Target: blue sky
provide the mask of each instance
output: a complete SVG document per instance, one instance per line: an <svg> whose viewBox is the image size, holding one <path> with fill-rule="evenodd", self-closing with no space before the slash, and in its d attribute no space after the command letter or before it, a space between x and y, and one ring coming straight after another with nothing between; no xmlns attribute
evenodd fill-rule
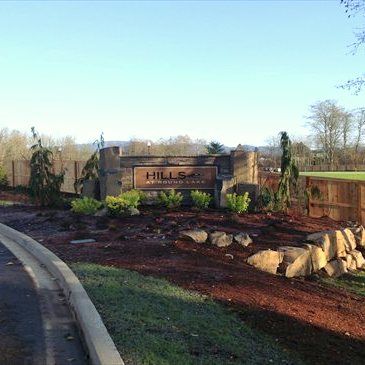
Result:
<svg viewBox="0 0 365 365"><path fill-rule="evenodd" d="M106 140L127 140L132 137L155 140L181 134L208 140L217 140L229 146L244 144L262 145L267 138L283 130L294 136L306 135L310 132L305 126L309 106L318 100L335 99L341 105L349 109L364 106L364 92L356 96L335 86L364 72L364 54L362 50L355 56L350 55L348 45L354 41L353 33L361 24L363 17L348 19L339 1L270 1L154 1L0 2L0 126L28 132L33 124L40 132L57 136L74 135L78 142L93 142L103 131Z"/></svg>

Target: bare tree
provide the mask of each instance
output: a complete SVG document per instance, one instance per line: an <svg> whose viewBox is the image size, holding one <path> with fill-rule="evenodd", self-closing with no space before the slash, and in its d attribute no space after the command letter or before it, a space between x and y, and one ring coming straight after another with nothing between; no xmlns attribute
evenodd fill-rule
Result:
<svg viewBox="0 0 365 365"><path fill-rule="evenodd" d="M365 0L341 0L341 4L345 5L345 10L349 18L353 17L361 13L363 17L365 13ZM365 72L364 74L346 82L345 84L340 86L341 88L354 90L355 94L358 94L361 90L365 83ZM356 54L359 48L365 44L365 29L364 27L355 32L355 41L352 45L352 55Z"/></svg>
<svg viewBox="0 0 365 365"><path fill-rule="evenodd" d="M353 158L356 169L359 162L359 148L363 137L365 133L365 108L361 108L354 111L353 110L354 119L354 123L356 127L356 133L354 141L354 158Z"/></svg>
<svg viewBox="0 0 365 365"><path fill-rule="evenodd" d="M27 136L26 134L16 130L10 130L6 128L2 128L0 131L0 164L4 163L5 160L9 161L13 160L24 159L30 158L30 153L29 149L30 141L30 136Z"/></svg>
<svg viewBox="0 0 365 365"><path fill-rule="evenodd" d="M336 102L332 100L328 100L324 101L319 101L310 106L311 115L306 118L310 120L308 124L314 134L318 147L322 149L326 162L333 168L335 160L335 152L341 145L341 140L343 133L342 124L345 119L346 112L343 108L338 106Z"/></svg>
<svg viewBox="0 0 365 365"><path fill-rule="evenodd" d="M353 123L352 114L348 112L344 111L343 112L341 117L340 115L340 123L342 131L342 139L343 161L345 165L347 171L347 165L349 161L349 149L353 132Z"/></svg>
<svg viewBox="0 0 365 365"><path fill-rule="evenodd" d="M279 135L269 137L265 140L267 148L267 153L263 152L259 154L264 157L266 156L270 161L270 166L267 167L272 167L276 168L279 166L280 160L280 135L278 134Z"/></svg>

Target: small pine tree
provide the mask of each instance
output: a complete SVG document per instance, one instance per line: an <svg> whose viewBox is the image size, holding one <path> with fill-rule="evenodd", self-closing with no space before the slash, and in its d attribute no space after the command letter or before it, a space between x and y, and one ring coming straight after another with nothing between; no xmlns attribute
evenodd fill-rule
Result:
<svg viewBox="0 0 365 365"><path fill-rule="evenodd" d="M216 141L211 141L207 146L206 144L207 153L210 154L220 154L224 153L224 145Z"/></svg>
<svg viewBox="0 0 365 365"><path fill-rule="evenodd" d="M32 154L30 162L30 174L29 187L30 195L42 206L50 206L59 204L62 200L61 191L60 192L61 186L64 180L64 170L59 174L55 174L53 171L53 154L51 150L43 146L41 139L36 132L34 127L31 128L33 137L36 142L31 148Z"/></svg>
<svg viewBox="0 0 365 365"><path fill-rule="evenodd" d="M280 139L280 143L282 151L281 164L281 175L279 183L278 189L275 194L275 198L276 204L278 209L285 211L290 207L291 203L291 190L296 188L297 181L299 176L299 171L292 157L291 145L291 141L286 131L280 133L281 137Z"/></svg>
<svg viewBox="0 0 365 365"><path fill-rule="evenodd" d="M99 178L99 161L100 149L104 147L105 144L103 134L102 132L100 136L100 141L96 140L93 144L97 146L95 151L86 162L81 172L81 177L75 180L74 185L75 192L78 193L80 188L83 186L84 181L88 180L97 179Z"/></svg>

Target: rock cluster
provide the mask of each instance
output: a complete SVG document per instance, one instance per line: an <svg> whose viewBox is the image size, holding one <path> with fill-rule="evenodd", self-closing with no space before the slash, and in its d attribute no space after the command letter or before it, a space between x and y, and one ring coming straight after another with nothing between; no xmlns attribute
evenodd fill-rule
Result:
<svg viewBox="0 0 365 365"><path fill-rule="evenodd" d="M355 248L365 247L365 228L361 226L356 228L320 232L308 235L305 244L301 247L281 246L276 251L270 250L264 250L258 252L247 259L247 263L261 270L274 274L280 273L289 278L303 276L308 276L321 270L325 271L330 276L337 277L345 273L349 270L365 269L365 260L361 252Z"/></svg>
<svg viewBox="0 0 365 365"><path fill-rule="evenodd" d="M203 230L199 229L192 230L186 230L180 232L180 239L189 240L198 243L205 243L207 242L218 247L226 247L230 245L234 242L239 244L244 247L246 247L252 243L251 237L246 233L241 232L235 235L231 234L227 234L226 232L222 231L216 231L209 233Z"/></svg>

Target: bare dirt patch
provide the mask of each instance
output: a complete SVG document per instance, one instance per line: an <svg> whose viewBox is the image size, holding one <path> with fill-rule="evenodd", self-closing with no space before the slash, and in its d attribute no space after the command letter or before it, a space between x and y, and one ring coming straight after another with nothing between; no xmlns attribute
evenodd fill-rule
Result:
<svg viewBox="0 0 365 365"><path fill-rule="evenodd" d="M363 364L365 356L365 298L351 294L344 290L329 288L320 282L302 279L290 279L261 272L244 263L247 257L261 249L274 248L280 245L299 245L308 233L346 226L346 222L339 223L326 218L316 219L300 216L287 216L280 214L252 214L233 216L224 211L194 212L187 209L171 212L155 208L143 208L140 216L117 219L98 217L77 216L67 211L55 210L43 210L32 207L14 207L0 207L0 221L35 238L67 262L91 262L135 270L141 273L166 278L175 284L207 294L220 301L239 313L243 320L274 338L285 350L299 353L303 360L311 364ZM221 230L231 233L246 232L253 238L254 243L245 249L234 243L226 248L218 248L210 245L186 242L178 239L179 230L201 228L208 231ZM71 244L70 240L93 238L97 243Z"/></svg>

